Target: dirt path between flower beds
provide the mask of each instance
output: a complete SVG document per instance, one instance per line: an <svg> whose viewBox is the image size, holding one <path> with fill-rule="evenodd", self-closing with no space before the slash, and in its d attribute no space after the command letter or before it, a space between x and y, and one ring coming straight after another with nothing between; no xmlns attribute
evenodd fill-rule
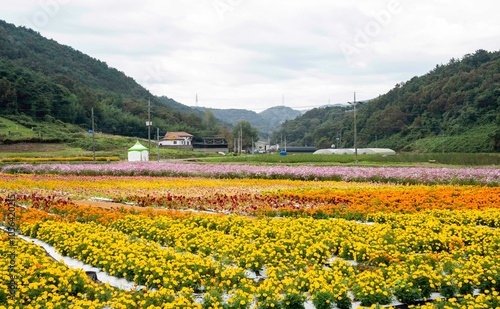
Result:
<svg viewBox="0 0 500 309"><path fill-rule="evenodd" d="M172 211L171 209L151 207L144 207L133 205L129 205L121 203L109 202L105 201L85 200L77 200L73 201L76 205L85 206L99 207L104 209L115 210L119 210L121 207L127 210L144 211L149 211L155 213ZM179 211L186 211L201 212L194 210L188 209L178 210ZM209 213L215 213L213 212L206 212Z"/></svg>
<svg viewBox="0 0 500 309"><path fill-rule="evenodd" d="M143 207L131 205L120 203L102 201L84 200L75 200L77 201L72 201L76 204L82 206L91 206L98 207L106 209L114 209L116 210L121 208L128 209L141 210L150 209L158 211L163 211L166 209L160 209L149 207Z"/></svg>
<svg viewBox="0 0 500 309"><path fill-rule="evenodd" d="M199 211L191 209L173 209L150 207L144 207L133 205L129 205L121 203L109 202L105 201L85 200L77 200L73 201L76 205L85 206L99 207L105 209L114 210L118 210L121 208L128 210L143 211L148 211L153 213L153 214L162 212L179 211L184 211L197 213L220 214L220 213L209 211Z"/></svg>

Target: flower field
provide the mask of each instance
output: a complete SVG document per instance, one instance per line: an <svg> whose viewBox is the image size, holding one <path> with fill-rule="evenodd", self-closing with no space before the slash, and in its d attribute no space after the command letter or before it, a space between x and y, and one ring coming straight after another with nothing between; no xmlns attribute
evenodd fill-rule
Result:
<svg viewBox="0 0 500 309"><path fill-rule="evenodd" d="M412 167L378 167L374 168L364 167L329 166L256 166L232 164L228 165L206 164L184 164L145 162L121 162L108 164L50 164L42 165L24 164L6 165L1 168L0 173L19 173L79 175L115 175L170 176L195 176L213 178L242 178L275 179L324 180L347 181L365 181L395 183L426 184L474 184L496 186L500 185L500 169L494 168L434 168Z"/></svg>
<svg viewBox="0 0 500 309"><path fill-rule="evenodd" d="M109 172L112 164L95 166L43 165L27 174L0 174L0 208L4 218L8 217L8 197L16 196L16 227L22 235L38 239L54 247L59 253L98 268L112 276L136 282L138 289L126 290L91 281L82 270L70 268L46 255L44 250L34 244L16 238L15 247L7 233L0 232L0 280L0 308L143 308L347 308L405 304L420 308L500 308L500 192L498 170L442 169L419 171L413 169L388 172L359 168L345 169L340 179L300 167L285 172L303 174L296 177L279 177L255 171L263 167L248 167L239 173L232 166L219 173L201 173L210 167L187 164L175 167L176 174L155 173L142 166L135 172ZM11 271L8 258L14 247L16 254L17 289L13 298L7 285ZM101 208L92 206L92 199L104 199L130 206ZM11 167L4 167L4 172L15 172ZM16 171L25 171L23 165L18 165Z"/></svg>

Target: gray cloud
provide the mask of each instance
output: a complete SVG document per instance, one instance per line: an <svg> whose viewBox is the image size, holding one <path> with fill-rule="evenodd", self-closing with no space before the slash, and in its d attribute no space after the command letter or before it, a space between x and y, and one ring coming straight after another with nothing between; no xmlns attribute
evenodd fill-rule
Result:
<svg viewBox="0 0 500 309"><path fill-rule="evenodd" d="M14 1L3 3L0 18L12 23L32 28L43 35L88 54L105 62L132 77L156 95L166 95L188 105L194 105L195 93L199 94L199 105L217 108L230 108L237 107L258 110L281 104L281 98L285 93L285 104L292 107L311 107L323 105L328 102L345 102L351 100L353 91L357 91L359 99L368 99L387 92L397 83L428 72L437 64L447 63L450 58L459 58L478 49L496 50L500 48L500 22L497 16L500 6L497 0L460 1L442 0L368 0L350 1L312 0L308 1L220 0L137 1L127 0L117 2L93 0L26 0L21 3Z"/></svg>

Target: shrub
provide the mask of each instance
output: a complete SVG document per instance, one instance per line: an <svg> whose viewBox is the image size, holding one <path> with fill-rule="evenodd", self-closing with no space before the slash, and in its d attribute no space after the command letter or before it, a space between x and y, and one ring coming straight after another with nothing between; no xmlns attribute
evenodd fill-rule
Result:
<svg viewBox="0 0 500 309"><path fill-rule="evenodd" d="M335 301L335 297L333 293L329 291L317 291L315 292L314 292L312 301L316 309L329 309L333 308L333 305Z"/></svg>
<svg viewBox="0 0 500 309"><path fill-rule="evenodd" d="M440 290L440 294L445 297L448 298L455 297L458 291L458 288L456 284L453 280L449 279L443 279L441 282Z"/></svg>
<svg viewBox="0 0 500 309"><path fill-rule="evenodd" d="M304 303L306 299L305 295L304 294L297 291L287 291L284 296L283 300L282 301L282 307L286 309L304 309Z"/></svg>

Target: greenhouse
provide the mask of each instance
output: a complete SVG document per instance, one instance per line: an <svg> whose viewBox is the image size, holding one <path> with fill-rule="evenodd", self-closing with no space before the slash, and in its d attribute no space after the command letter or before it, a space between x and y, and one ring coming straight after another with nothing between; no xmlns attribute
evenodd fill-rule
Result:
<svg viewBox="0 0 500 309"><path fill-rule="evenodd" d="M396 153L394 150L386 148L358 148L357 151L358 154L370 154L391 155L395 155ZM355 149L353 148L346 149L348 148L336 149L331 148L327 149L320 149L314 152L314 154L337 154L335 155L344 154L355 154Z"/></svg>

